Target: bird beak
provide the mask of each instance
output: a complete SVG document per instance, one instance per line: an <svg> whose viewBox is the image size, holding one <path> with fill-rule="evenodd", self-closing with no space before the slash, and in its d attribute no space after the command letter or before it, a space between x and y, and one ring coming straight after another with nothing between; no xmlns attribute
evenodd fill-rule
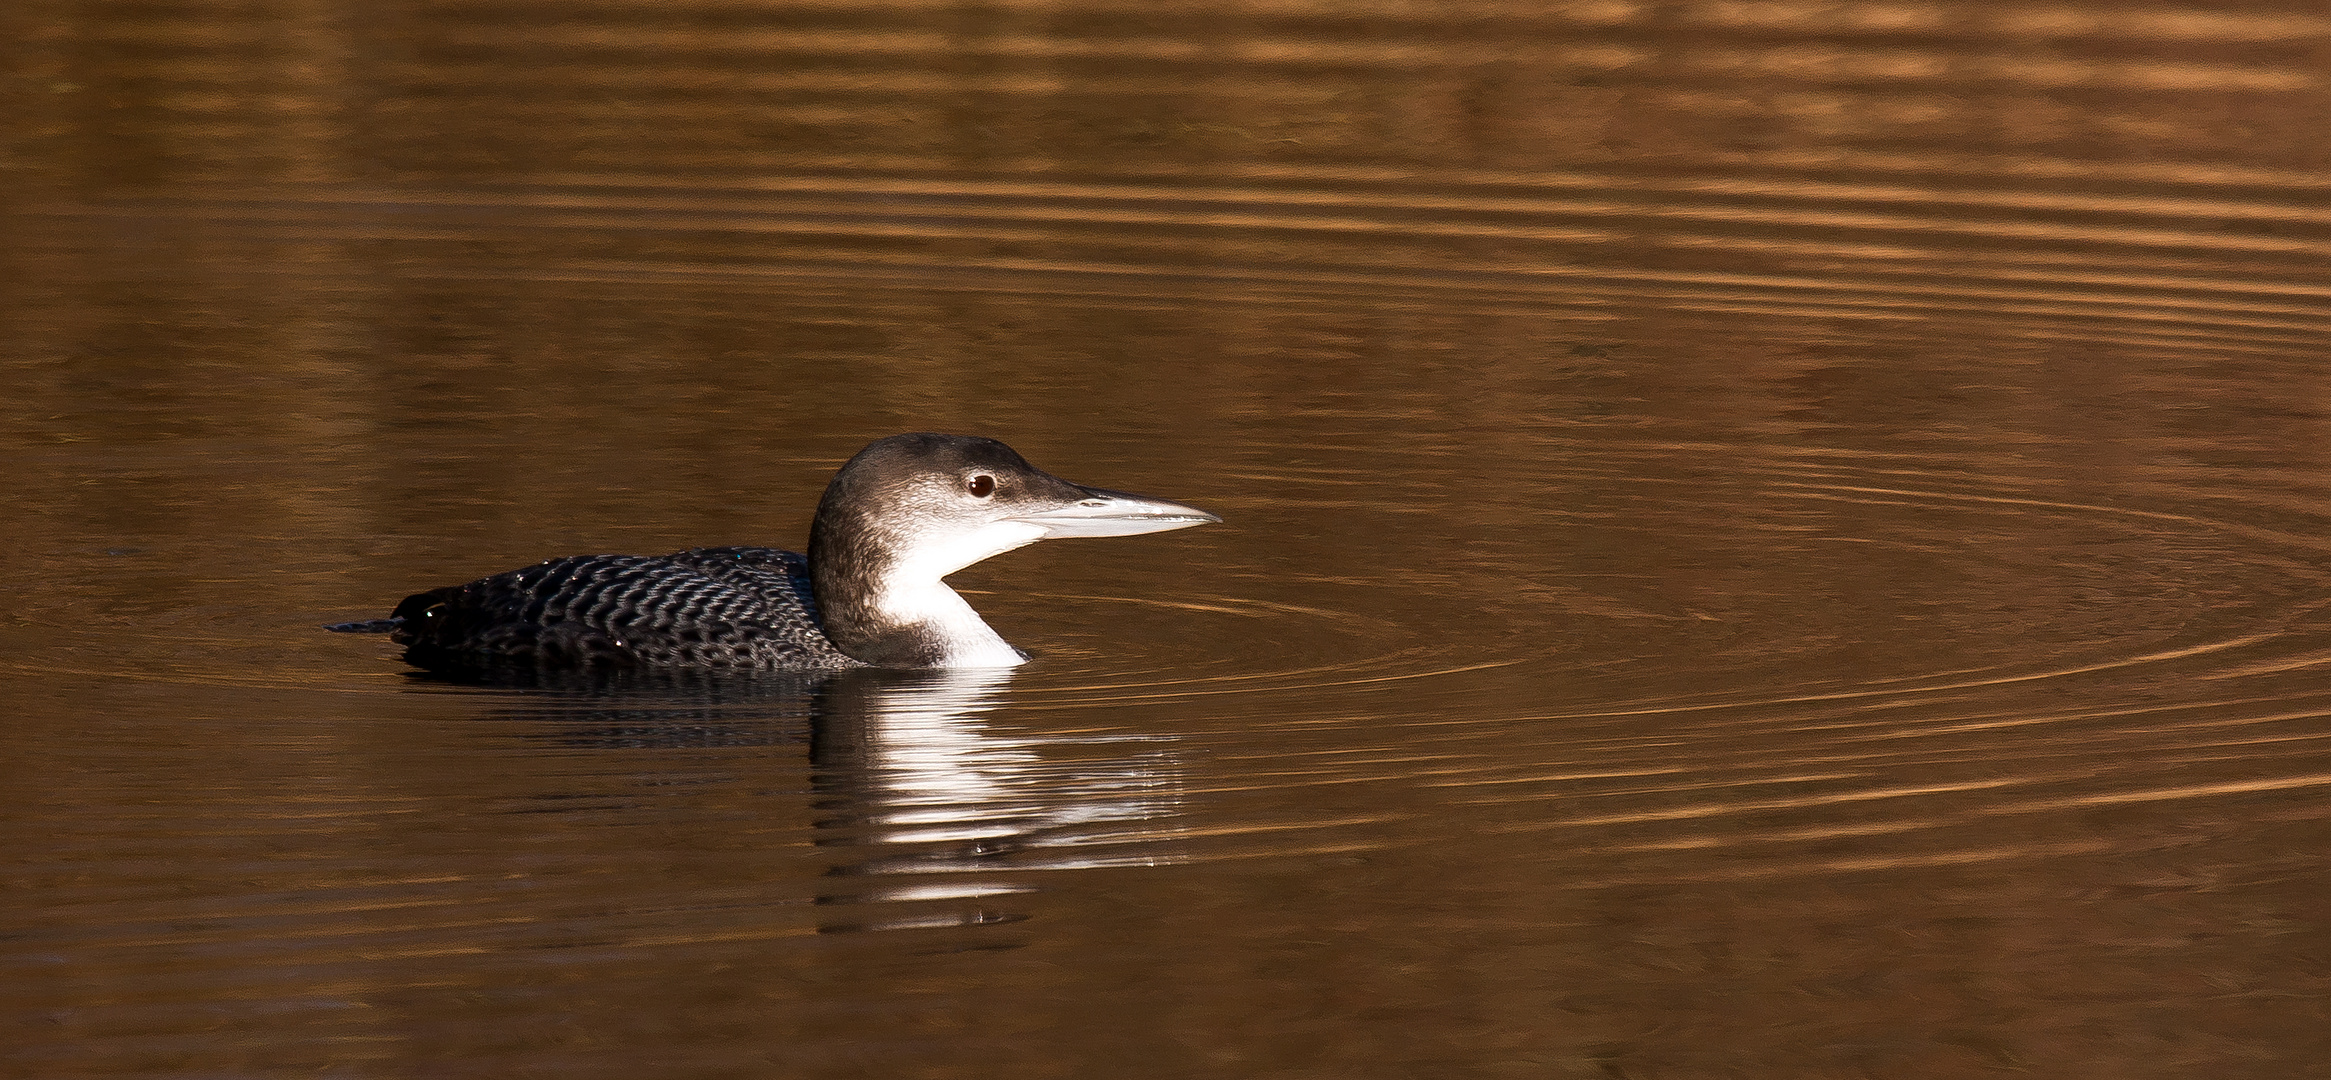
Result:
<svg viewBox="0 0 2331 1080"><path fill-rule="evenodd" d="M1081 487L1082 497L1067 505L1015 516L1011 519L1042 528L1043 538L1124 536L1173 530L1222 521L1218 516L1190 506L1126 493Z"/></svg>

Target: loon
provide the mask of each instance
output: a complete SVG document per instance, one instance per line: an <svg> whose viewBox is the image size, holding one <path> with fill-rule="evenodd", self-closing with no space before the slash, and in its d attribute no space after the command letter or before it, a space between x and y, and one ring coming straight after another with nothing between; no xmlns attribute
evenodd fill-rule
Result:
<svg viewBox="0 0 2331 1080"><path fill-rule="evenodd" d="M876 440L849 460L827 486L812 522L808 555L759 547L697 548L665 556L589 555L567 557L407 597L388 618L330 625L337 632L386 633L406 648L405 661L425 669L642 667L797 671L848 668L994 668L1021 665L1029 655L1005 642L942 578L980 561L1046 538L1135 535L1219 522L1217 515L1177 503L1075 484L1038 470L1002 442L971 436L913 433Z"/></svg>

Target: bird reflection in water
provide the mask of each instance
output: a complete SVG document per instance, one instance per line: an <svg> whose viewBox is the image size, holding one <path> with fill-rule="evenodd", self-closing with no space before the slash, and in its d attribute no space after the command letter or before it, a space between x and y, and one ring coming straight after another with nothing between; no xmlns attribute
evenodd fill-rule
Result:
<svg viewBox="0 0 2331 1080"><path fill-rule="evenodd" d="M1178 813L1180 768L1167 737L1152 735L1041 734L1000 731L986 723L1013 674L1008 668L925 672L850 671L837 675L824 687L813 721L812 755L824 818L817 822L822 847L857 854L828 872L842 882L819 899L829 905L914 904L915 912L824 924L828 932L1007 922L1025 918L1001 898L1032 891L1021 871L1163 864L1171 858L1146 848L1172 831L1163 823Z"/></svg>
<svg viewBox="0 0 2331 1080"><path fill-rule="evenodd" d="M689 672L499 676L490 685L533 692L524 708L503 712L530 720L530 740L607 751L798 747L807 735L815 819L801 824L830 861L814 902L830 912L818 921L821 932L987 925L1020 921L1028 914L1007 898L1036 891L1030 876L1044 870L1160 865L1176 861L1159 843L1177 834L1183 766L1168 734L1095 732L1088 723L1057 734L990 723L1014 675L1012 668L918 672L865 669L750 677ZM626 812L623 803L545 795L565 811ZM657 790L673 795L695 789L704 779L674 784L669 757L659 757Z"/></svg>

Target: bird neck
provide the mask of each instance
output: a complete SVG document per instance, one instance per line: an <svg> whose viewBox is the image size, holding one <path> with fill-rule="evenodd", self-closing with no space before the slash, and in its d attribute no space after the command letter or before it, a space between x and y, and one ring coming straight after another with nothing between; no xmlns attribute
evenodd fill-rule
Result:
<svg viewBox="0 0 2331 1080"><path fill-rule="evenodd" d="M898 557L902 542L862 516L822 504L812 530L809 555L814 596L825 635L842 653L872 666L935 668L1010 667L1024 662L1028 657L1000 637L965 600L941 579L942 569Z"/></svg>

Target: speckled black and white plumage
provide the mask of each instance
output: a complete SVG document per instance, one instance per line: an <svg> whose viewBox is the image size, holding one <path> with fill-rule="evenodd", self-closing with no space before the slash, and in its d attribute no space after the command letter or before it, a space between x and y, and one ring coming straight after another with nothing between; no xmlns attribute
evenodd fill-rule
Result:
<svg viewBox="0 0 2331 1080"><path fill-rule="evenodd" d="M395 609L393 639L407 646L406 660L429 669L516 667L676 667L763 670L829 669L864 666L835 649L820 630L807 560L797 553L758 547L699 548L664 556L594 555L560 558L468 583L412 595Z"/></svg>

